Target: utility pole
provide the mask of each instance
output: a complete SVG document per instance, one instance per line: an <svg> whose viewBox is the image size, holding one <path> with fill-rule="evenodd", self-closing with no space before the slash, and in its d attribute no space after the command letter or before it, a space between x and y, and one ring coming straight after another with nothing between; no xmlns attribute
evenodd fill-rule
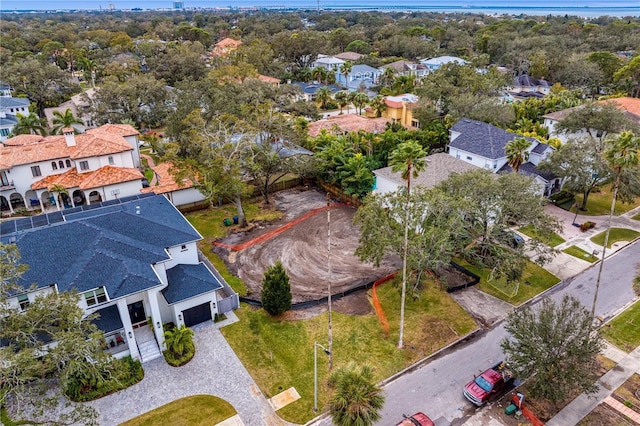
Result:
<svg viewBox="0 0 640 426"><path fill-rule="evenodd" d="M332 277L331 254L331 223L330 212L331 202L330 193L327 192L327 237L328 235L327 244L327 253L328 275L328 347L328 354L329 358L328 363L328 368L330 372L332 368L332 352L333 354L332 345L332 290L331 285Z"/></svg>

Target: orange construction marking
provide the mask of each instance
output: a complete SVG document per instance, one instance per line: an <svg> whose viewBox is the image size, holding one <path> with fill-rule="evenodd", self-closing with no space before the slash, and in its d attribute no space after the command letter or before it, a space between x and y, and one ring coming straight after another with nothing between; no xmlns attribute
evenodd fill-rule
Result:
<svg viewBox="0 0 640 426"><path fill-rule="evenodd" d="M278 235L296 225L306 220L320 212L327 210L328 207L324 206L319 208L314 209L299 217L287 223L282 226L243 243L235 245L230 245L219 242L213 242L214 245L234 251L239 251L245 249L254 245L262 243ZM343 206L346 204L335 204L330 207Z"/></svg>
<svg viewBox="0 0 640 426"><path fill-rule="evenodd" d="M390 274L375 281L372 288L372 295L373 303L377 316L385 334L385 336L388 336L389 330L389 324L380 302L377 296L376 288L379 285L389 281L394 278L397 272L393 272L395 273Z"/></svg>

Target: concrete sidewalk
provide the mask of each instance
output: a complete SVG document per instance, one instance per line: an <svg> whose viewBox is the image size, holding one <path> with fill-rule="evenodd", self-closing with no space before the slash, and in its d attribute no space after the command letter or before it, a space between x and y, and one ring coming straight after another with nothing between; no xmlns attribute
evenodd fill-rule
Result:
<svg viewBox="0 0 640 426"><path fill-rule="evenodd" d="M548 426L558 426L575 425L608 397L620 386L635 373L640 373L640 346L620 360L618 364L598 380L599 389L595 394L587 395L583 393L575 399L545 424Z"/></svg>

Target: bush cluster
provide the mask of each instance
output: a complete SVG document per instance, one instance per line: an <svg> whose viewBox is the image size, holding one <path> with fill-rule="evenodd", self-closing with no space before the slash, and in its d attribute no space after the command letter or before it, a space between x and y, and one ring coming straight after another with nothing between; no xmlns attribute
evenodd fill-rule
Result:
<svg viewBox="0 0 640 426"><path fill-rule="evenodd" d="M586 231L595 227L596 225L596 223L591 221L587 221L583 223L580 226L581 231L585 232Z"/></svg>
<svg viewBox="0 0 640 426"><path fill-rule="evenodd" d="M559 192L550 196L549 198L554 204L559 205L563 205L563 204L575 201L575 195L565 190L563 190Z"/></svg>
<svg viewBox="0 0 640 426"><path fill-rule="evenodd" d="M130 356L120 359L114 359L111 364L110 373L100 381L91 383L90 385L82 384L79 377L71 377L67 383L65 390L65 394L72 400L78 402L85 402L94 400L129 387L137 383L142 380L144 376L144 372L140 361L133 360Z"/></svg>

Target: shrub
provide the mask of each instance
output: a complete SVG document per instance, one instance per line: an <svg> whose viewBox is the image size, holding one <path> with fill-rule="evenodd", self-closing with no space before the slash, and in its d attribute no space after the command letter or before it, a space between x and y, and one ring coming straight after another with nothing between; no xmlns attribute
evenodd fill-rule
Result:
<svg viewBox="0 0 640 426"><path fill-rule="evenodd" d="M195 348L193 347L185 351L182 355L178 355L169 350L162 351L166 362L170 365L174 367L179 367L184 365L188 363L195 355Z"/></svg>
<svg viewBox="0 0 640 426"><path fill-rule="evenodd" d="M554 204L558 205L562 205L570 202L574 202L575 201L575 197L572 193L565 190L561 190L561 191L557 193L550 196L549 198Z"/></svg>
<svg viewBox="0 0 640 426"><path fill-rule="evenodd" d="M113 359L109 367L108 372L101 380L90 383L83 383L83 378L76 376L72 376L67 379L65 385L65 394L72 400L78 402L85 402L97 399L115 392L119 391L135 384L142 380L144 376L144 372L140 361L135 361L130 356L120 359Z"/></svg>
<svg viewBox="0 0 640 426"><path fill-rule="evenodd" d="M582 231L584 232L595 227L596 223L591 221L587 221L580 225L581 232Z"/></svg>
<svg viewBox="0 0 640 426"><path fill-rule="evenodd" d="M170 360L183 365L191 359L195 353L195 348L193 340L193 331L189 328L183 325L169 329L164 332L165 342L168 354L165 354L165 358L170 365L175 365Z"/></svg>
<svg viewBox="0 0 640 426"><path fill-rule="evenodd" d="M289 282L289 278L281 262L278 260L274 265L268 268L265 272L262 284L262 289L261 298L263 307L270 315L278 315L290 309L292 304L292 299L291 290Z"/></svg>

